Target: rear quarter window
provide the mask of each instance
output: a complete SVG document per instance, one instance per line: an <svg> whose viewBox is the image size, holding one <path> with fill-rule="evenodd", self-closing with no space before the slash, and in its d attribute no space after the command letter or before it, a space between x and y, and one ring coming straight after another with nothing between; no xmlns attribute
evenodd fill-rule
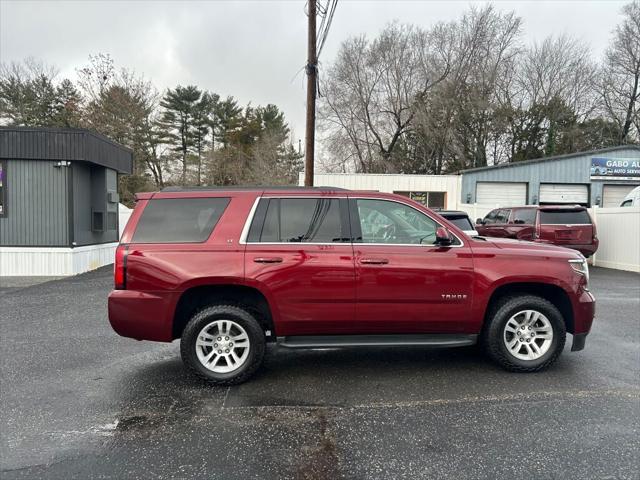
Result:
<svg viewBox="0 0 640 480"><path fill-rule="evenodd" d="M560 209L556 210L540 210L540 224L592 224L591 219L586 210L563 210Z"/></svg>
<svg viewBox="0 0 640 480"><path fill-rule="evenodd" d="M176 199L150 199L142 212L132 239L132 243L198 243L206 241L229 203L230 198L180 198Z"/></svg>
<svg viewBox="0 0 640 480"><path fill-rule="evenodd" d="M531 225L535 223L536 216L537 212L535 209L519 209L514 212L513 218L513 222L517 224L527 224Z"/></svg>
<svg viewBox="0 0 640 480"><path fill-rule="evenodd" d="M464 216L445 216L446 219L457 227L463 230L473 230L475 229L468 217Z"/></svg>

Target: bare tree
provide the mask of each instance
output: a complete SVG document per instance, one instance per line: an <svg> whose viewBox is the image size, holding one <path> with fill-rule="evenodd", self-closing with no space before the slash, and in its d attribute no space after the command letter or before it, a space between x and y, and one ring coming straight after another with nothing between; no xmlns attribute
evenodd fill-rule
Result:
<svg viewBox="0 0 640 480"><path fill-rule="evenodd" d="M415 102L445 77L448 71L448 52L434 49L440 44L430 44L428 33L416 27L394 23L386 27L375 40L369 41L363 36L349 39L342 44L337 60L328 72L320 114L320 118L330 149L341 156L343 161L352 163L357 171L387 171L393 168L392 158L404 133L408 130L415 115Z"/></svg>
<svg viewBox="0 0 640 480"><path fill-rule="evenodd" d="M423 98L415 127L417 133L415 150L425 157L432 159L426 173L439 173L487 164L487 156L497 156L495 142L492 148L490 143L495 139L497 116L500 106L500 100L497 95L500 83L510 74L515 58L520 51L518 40L522 21L512 13L497 13L490 4L482 9L472 8L458 21L434 30L432 37L440 37L451 53L450 72L444 81Z"/></svg>
<svg viewBox="0 0 640 480"><path fill-rule="evenodd" d="M635 0L623 7L624 20L615 30L613 39L606 52L600 74L600 87L604 109L609 118L616 122L620 129L619 142L624 143L631 140L632 126L636 125L636 132L640 138L640 129L638 125L638 104L640 100L640 1Z"/></svg>
<svg viewBox="0 0 640 480"><path fill-rule="evenodd" d="M525 51L519 65L516 89L522 98L522 103L526 106L549 104L554 98L560 99L581 119L587 118L592 112L594 108L594 91L593 86L597 67L592 60L590 48L578 40L565 35L557 37L548 37L541 44L536 43Z"/></svg>
<svg viewBox="0 0 640 480"><path fill-rule="evenodd" d="M499 142L503 142L507 160L511 161L574 151L576 126L590 118L595 108L597 95L594 86L597 69L588 46L573 38L564 35L557 37L549 37L540 43L535 43L524 51L516 60L511 69L511 73L506 75L500 85L498 93L502 106L503 123L500 127L501 133Z"/></svg>

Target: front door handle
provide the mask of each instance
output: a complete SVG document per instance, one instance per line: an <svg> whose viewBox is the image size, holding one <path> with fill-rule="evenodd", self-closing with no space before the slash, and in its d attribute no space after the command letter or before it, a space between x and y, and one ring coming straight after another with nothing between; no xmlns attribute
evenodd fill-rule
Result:
<svg viewBox="0 0 640 480"><path fill-rule="evenodd" d="M366 264L381 265L390 263L389 262L389 260L385 258L361 258L359 263Z"/></svg>
<svg viewBox="0 0 640 480"><path fill-rule="evenodd" d="M283 259L280 257L258 257L253 260L256 263L263 263L267 264L278 263L282 263Z"/></svg>

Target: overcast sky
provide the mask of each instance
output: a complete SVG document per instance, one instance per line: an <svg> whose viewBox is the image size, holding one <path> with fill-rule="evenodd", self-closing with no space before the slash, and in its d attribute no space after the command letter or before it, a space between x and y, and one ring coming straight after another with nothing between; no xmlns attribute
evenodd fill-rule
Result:
<svg viewBox="0 0 640 480"><path fill-rule="evenodd" d="M298 73L306 58L306 19L303 1L154 1L94 0L56 1L0 0L0 60L7 62L32 56L59 67L60 75L75 79L75 69L86 64L88 56L99 52L110 53L117 65L134 69L152 81L160 90L180 84L194 84L224 96L233 95L242 103L264 104L273 102L283 109L297 137L303 136L305 100L304 74ZM615 26L620 20L620 8L626 3L611 0L591 1L499 1L494 3L498 10L514 10L524 21L523 42L539 41L552 34L567 33L589 43L596 57L601 55ZM482 5L486 2L452 1L371 1L340 0L320 62L330 64L342 40L362 32L373 38L389 22L395 19L427 27L437 22L457 19L472 4Z"/></svg>

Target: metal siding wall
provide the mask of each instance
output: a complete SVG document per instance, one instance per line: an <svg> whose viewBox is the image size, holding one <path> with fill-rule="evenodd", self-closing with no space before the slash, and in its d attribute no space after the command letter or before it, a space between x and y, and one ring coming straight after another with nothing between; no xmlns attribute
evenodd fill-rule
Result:
<svg viewBox="0 0 640 480"><path fill-rule="evenodd" d="M462 177L461 202L466 203L467 195L471 193L471 203L475 203L476 195L476 183L480 181L515 182L529 182L528 198L531 204L534 196L539 197L539 183L574 183L591 185L591 204L595 203L595 198L602 195L602 187L601 182L591 182L590 177L591 157L598 156L616 158L640 158L640 151L631 149L627 150L622 150L608 152L601 154L591 154L556 160L550 160L520 165L516 164L506 167L463 173Z"/></svg>
<svg viewBox="0 0 640 480"><path fill-rule="evenodd" d="M11 246L15 245L26 246L67 246L69 241L68 237L67 168L56 168L53 161L7 160L6 193L7 197L7 216L0 218L0 245Z"/></svg>
<svg viewBox="0 0 640 480"><path fill-rule="evenodd" d="M86 164L76 163L73 166L73 198L74 220L74 240L77 245L84 245L93 243L93 234L91 230L91 189L90 166Z"/></svg>
<svg viewBox="0 0 640 480"><path fill-rule="evenodd" d="M106 183L105 191L95 192L92 191L91 169L101 169L102 167L79 163L72 164L74 169L73 180L74 230L74 241L77 246L106 243L107 242L117 242L119 237L117 230L106 230L103 232L95 232L91 230L92 196L95 193L99 198L103 198L106 194L106 188L117 190L117 173L113 170L105 169ZM117 204L110 211L117 211ZM106 225L106 218L107 210L105 210L105 227Z"/></svg>

